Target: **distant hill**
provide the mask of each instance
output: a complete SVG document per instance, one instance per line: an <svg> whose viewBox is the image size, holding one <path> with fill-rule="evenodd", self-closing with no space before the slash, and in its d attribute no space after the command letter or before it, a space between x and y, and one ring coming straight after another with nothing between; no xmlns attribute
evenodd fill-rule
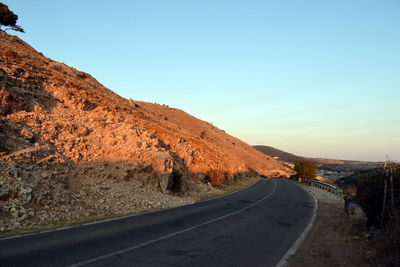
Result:
<svg viewBox="0 0 400 267"><path fill-rule="evenodd" d="M293 163L297 159L303 159L311 161L314 164L318 166L339 165L376 165L381 163L377 162L362 161L346 160L331 159L323 158L314 158L304 157L292 154L275 148L270 146L256 145L255 144L254 148L263 153L271 157L278 157L281 161Z"/></svg>
<svg viewBox="0 0 400 267"><path fill-rule="evenodd" d="M334 182L352 175L361 171L365 171L383 166L381 162L355 161L343 160L320 158L311 158L298 156L275 148L270 146L259 146L254 146L254 148L267 155L271 157L278 157L278 159L284 162L292 163L298 159L302 159L310 161L314 166L318 168L318 175L322 177L327 180ZM342 180L342 182L346 180Z"/></svg>
<svg viewBox="0 0 400 267"><path fill-rule="evenodd" d="M304 158L299 156L280 150L270 146L255 145L257 146L253 146L254 148L263 153L271 157L278 157L281 161L293 163L294 161L298 159L300 159Z"/></svg>

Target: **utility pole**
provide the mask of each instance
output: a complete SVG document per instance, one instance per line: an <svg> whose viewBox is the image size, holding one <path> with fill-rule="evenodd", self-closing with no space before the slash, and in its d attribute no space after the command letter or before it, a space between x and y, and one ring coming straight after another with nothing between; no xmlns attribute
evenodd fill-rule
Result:
<svg viewBox="0 0 400 267"><path fill-rule="evenodd" d="M386 170L387 164L387 160L384 164L383 168L382 177L384 180L384 185L383 200L381 216L380 221L380 227L382 230L384 223L384 218L386 207L387 189L387 168Z"/></svg>
<svg viewBox="0 0 400 267"><path fill-rule="evenodd" d="M387 201L388 187L388 183L390 183L390 200L391 198L390 206L390 210L393 214L390 215L396 215L396 213L394 191L393 176L395 164L390 162L390 161L387 155L386 163L385 161L383 168L382 177L384 180L384 185L383 200L381 216L380 221L380 225L383 229L385 212L387 208Z"/></svg>
<svg viewBox="0 0 400 267"><path fill-rule="evenodd" d="M391 200L391 208L393 213L395 213L392 215L396 215L397 214L396 210L396 206L394 192L394 186L393 177L395 169L395 164L393 163L390 164L389 173L390 188Z"/></svg>

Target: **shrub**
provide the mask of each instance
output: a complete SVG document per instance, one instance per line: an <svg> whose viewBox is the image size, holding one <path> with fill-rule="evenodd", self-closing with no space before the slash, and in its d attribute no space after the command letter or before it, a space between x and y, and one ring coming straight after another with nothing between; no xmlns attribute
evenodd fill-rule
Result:
<svg viewBox="0 0 400 267"><path fill-rule="evenodd" d="M18 18L18 16L11 11L8 7L8 6L2 3L0 3L0 30L2 26L4 26L9 27L4 30L12 29L10 30L12 30L20 32L24 32L24 30L18 25L16 25Z"/></svg>
<svg viewBox="0 0 400 267"><path fill-rule="evenodd" d="M297 177L300 178L304 178L315 179L316 177L316 169L312 164L310 161L304 160L295 160L294 165L294 169L297 173Z"/></svg>

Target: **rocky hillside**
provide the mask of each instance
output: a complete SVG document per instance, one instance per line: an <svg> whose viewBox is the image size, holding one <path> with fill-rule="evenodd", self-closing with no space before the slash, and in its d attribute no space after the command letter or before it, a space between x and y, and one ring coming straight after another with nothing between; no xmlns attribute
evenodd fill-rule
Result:
<svg viewBox="0 0 400 267"><path fill-rule="evenodd" d="M18 38L0 31L0 214L0 231L29 226L50 220L61 220L92 215L121 214L182 204L194 199L176 197L176 193L194 196L196 192L256 173L272 176L287 175L288 170L277 161L261 153L250 146L208 123L197 119L180 110L159 105L124 99L103 86L88 74L47 58Z"/></svg>

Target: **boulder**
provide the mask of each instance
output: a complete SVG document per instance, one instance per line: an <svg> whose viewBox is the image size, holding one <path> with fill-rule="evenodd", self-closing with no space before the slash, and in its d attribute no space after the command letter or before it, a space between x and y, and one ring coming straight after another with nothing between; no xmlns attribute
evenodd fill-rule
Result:
<svg viewBox="0 0 400 267"><path fill-rule="evenodd" d="M20 174L20 170L14 165L10 165L8 168L8 173L13 177L16 179L18 178Z"/></svg>
<svg viewBox="0 0 400 267"><path fill-rule="evenodd" d="M0 189L0 200L5 201L7 201L10 197L10 195L6 190Z"/></svg>
<svg viewBox="0 0 400 267"><path fill-rule="evenodd" d="M28 188L21 188L20 193L20 197L23 203L29 203L32 199L32 190L33 192L32 188L26 187Z"/></svg>
<svg viewBox="0 0 400 267"><path fill-rule="evenodd" d="M356 232L363 232L367 230L367 217L364 211L361 206L354 197L349 197L345 199L345 210L347 214L349 222L351 226L351 229Z"/></svg>
<svg viewBox="0 0 400 267"><path fill-rule="evenodd" d="M10 95L8 91L4 88L1 88L0 91L0 116L6 115L9 113L10 109L10 100L9 102Z"/></svg>

